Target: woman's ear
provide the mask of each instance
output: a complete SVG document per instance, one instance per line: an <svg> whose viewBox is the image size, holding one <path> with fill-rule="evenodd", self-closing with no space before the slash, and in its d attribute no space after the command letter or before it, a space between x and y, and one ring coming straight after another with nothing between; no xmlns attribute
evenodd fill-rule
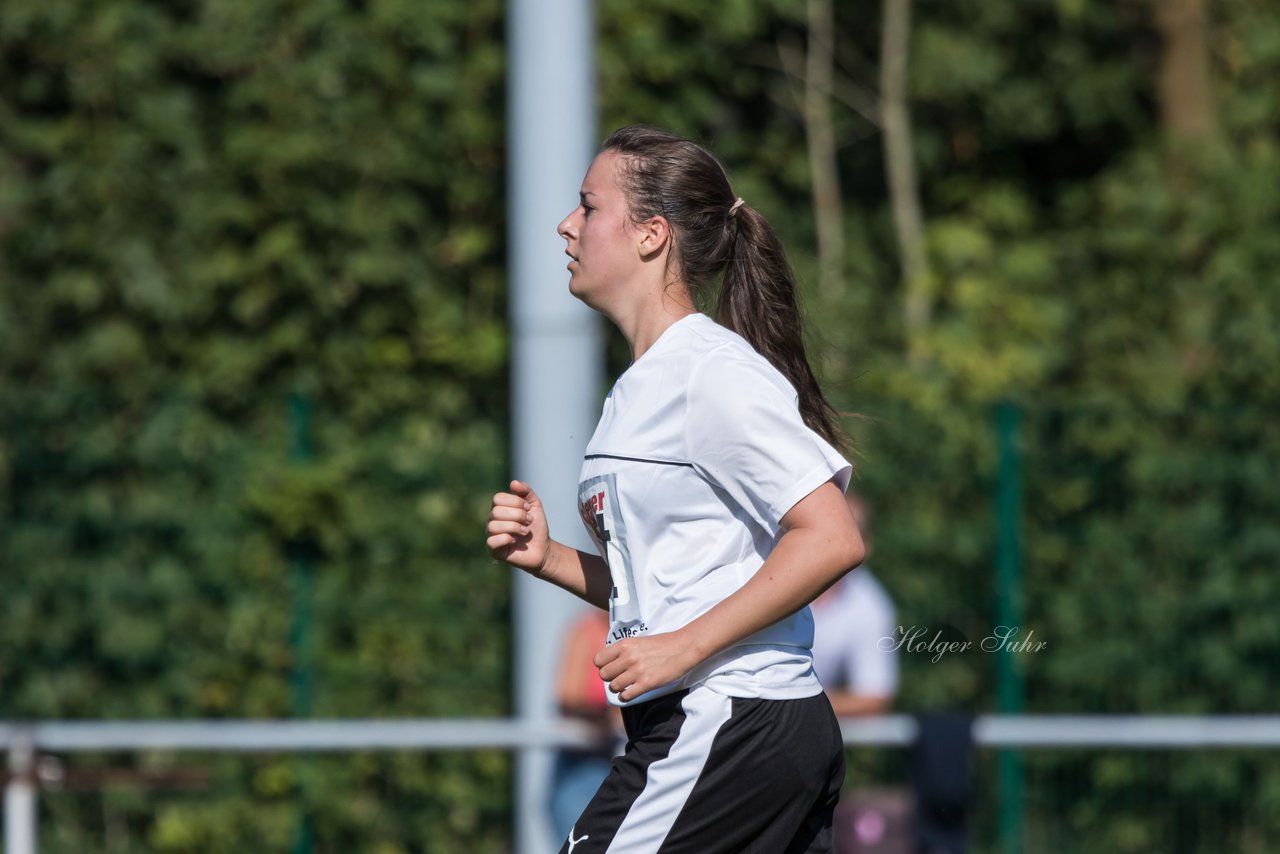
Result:
<svg viewBox="0 0 1280 854"><path fill-rule="evenodd" d="M639 226L641 239L638 247L641 258L647 260L661 253L669 244L671 235L669 222L663 216L653 216Z"/></svg>

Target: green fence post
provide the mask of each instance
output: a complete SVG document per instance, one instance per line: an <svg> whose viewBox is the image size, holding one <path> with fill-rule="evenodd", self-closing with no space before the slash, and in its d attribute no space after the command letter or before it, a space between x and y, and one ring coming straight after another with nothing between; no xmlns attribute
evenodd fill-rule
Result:
<svg viewBox="0 0 1280 854"><path fill-rule="evenodd" d="M1021 459L1018 447L1021 412L1013 402L1003 401L996 408L996 427L998 451L998 467L996 497L997 532L996 601L998 626L1017 627L1021 631L1023 597L1020 558L1021 490ZM1023 755L1017 750L1003 750L998 752L999 820L1000 850L1005 854L1019 854L1023 850L1024 818ZM999 711L1005 714L1017 714L1024 710L1025 684L1012 652L1005 643L997 656L997 680Z"/></svg>
<svg viewBox="0 0 1280 854"><path fill-rule="evenodd" d="M290 645L292 657L291 688L293 717L306 719L311 713L313 682L313 663L312 634L314 595L313 561L308 544L299 541L289 545L289 560L293 594ZM306 393L296 392L289 395L288 402L290 429L290 459L296 465L307 465L313 458L311 435L311 403ZM302 803L293 854L310 854L313 848L313 832L310 820L310 790L307 767L304 761L299 768L299 795Z"/></svg>

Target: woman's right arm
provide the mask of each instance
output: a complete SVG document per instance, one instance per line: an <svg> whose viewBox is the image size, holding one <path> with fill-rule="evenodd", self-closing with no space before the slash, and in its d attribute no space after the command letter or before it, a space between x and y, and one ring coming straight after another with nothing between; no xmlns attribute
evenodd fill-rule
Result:
<svg viewBox="0 0 1280 854"><path fill-rule="evenodd" d="M487 529L487 548L495 558L539 578L557 585L601 609L607 609L612 581L607 565L601 557L574 549L551 539L543 506L540 500L528 484L513 480L510 485L511 492L495 494Z"/></svg>

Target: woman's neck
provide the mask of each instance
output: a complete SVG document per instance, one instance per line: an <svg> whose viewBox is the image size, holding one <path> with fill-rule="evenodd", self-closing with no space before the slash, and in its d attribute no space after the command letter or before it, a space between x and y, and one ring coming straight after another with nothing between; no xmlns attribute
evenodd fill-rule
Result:
<svg viewBox="0 0 1280 854"><path fill-rule="evenodd" d="M654 298L645 301L627 317L612 318L629 343L633 361L638 360L671 325L697 311L693 304L687 288L682 284L677 284L663 290Z"/></svg>

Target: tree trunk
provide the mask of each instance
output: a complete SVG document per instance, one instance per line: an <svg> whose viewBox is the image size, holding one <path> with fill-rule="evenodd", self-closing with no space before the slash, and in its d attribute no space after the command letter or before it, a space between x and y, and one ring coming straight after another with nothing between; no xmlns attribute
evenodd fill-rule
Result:
<svg viewBox="0 0 1280 854"><path fill-rule="evenodd" d="M832 0L808 0L808 42L805 68L803 109L812 186L819 270L819 293L828 300L841 290L844 263L843 214L835 137L830 109L830 96L833 87L834 65L834 13Z"/></svg>
<svg viewBox="0 0 1280 854"><path fill-rule="evenodd" d="M880 97L884 152L888 186L900 255L904 290L904 321L908 353L912 361L917 363L923 358L922 337L929 325L932 307L929 289L929 273L924 244L923 221L914 166L911 126L907 100L907 74L911 21L911 0L884 0L881 51Z"/></svg>
<svg viewBox="0 0 1280 854"><path fill-rule="evenodd" d="M1217 128L1211 89L1206 0L1153 0L1155 24L1163 42L1158 71L1157 91L1162 125L1171 135L1181 138L1200 138L1212 135Z"/></svg>

